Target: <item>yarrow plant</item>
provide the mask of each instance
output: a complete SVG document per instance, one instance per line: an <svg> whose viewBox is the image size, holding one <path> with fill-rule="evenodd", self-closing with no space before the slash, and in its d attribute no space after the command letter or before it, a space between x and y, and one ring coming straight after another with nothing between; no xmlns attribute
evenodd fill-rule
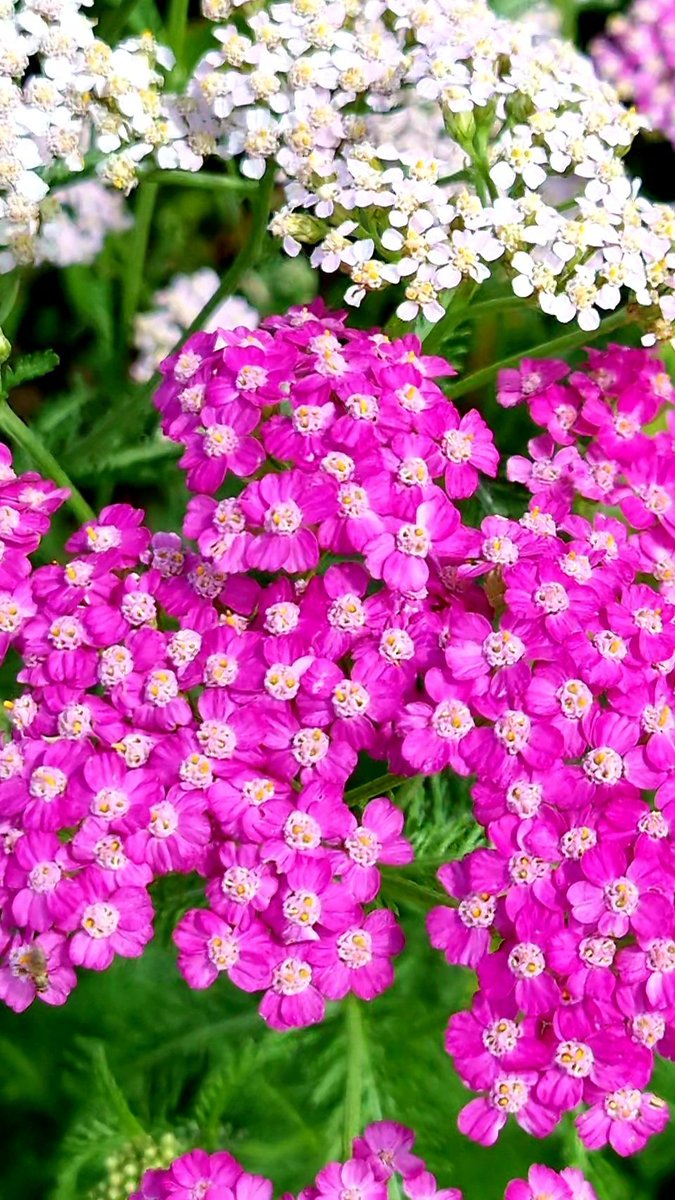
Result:
<svg viewBox="0 0 675 1200"><path fill-rule="evenodd" d="M543 555L516 522L499 520L498 606L490 621L479 613L464 614L452 625L445 648L446 668L466 687L471 720L484 719L473 735L474 803L492 845L440 870L440 878L455 907L435 909L428 918L430 937L451 962L476 969L480 986L470 1011L452 1016L445 1044L466 1084L485 1093L462 1111L459 1127L486 1145L495 1141L510 1115L535 1136L546 1136L565 1112L584 1106L576 1127L588 1148L610 1144L620 1155L632 1154L667 1123L667 1106L647 1089L656 1053L673 1056L671 976L674 970L672 842L672 681L674 659L671 425L649 438L643 429L662 418L673 387L658 363L641 351L616 346L590 353L584 370L572 371L562 361L529 361L500 375L499 399L507 408L523 401L545 432L528 443L529 457L514 456L507 464L507 476L533 493L525 523L549 543ZM604 511L585 518L571 509L576 497L602 504Z"/></svg>
<svg viewBox="0 0 675 1200"><path fill-rule="evenodd" d="M675 329L675 210L645 198L624 164L635 134L647 125L548 20L504 21L478 0L281 0L265 6L206 0L198 27L182 2L91 12L75 0L0 0L0 324L0 434L0 507L0 993L9 1023L40 1031L86 978L61 1021L92 1086L85 1136L77 1123L64 1143L58 1196L143 1200L270 1200L278 1153L266 1127L292 1125L284 1159L327 1165L298 1200L462 1200L455 1188L439 1188L405 1126L378 1118L393 1107L435 1145L423 1110L429 1079L448 1069L443 1153L448 1120L481 1147L492 1147L509 1125L541 1139L560 1128L558 1166L512 1167L499 1147L503 1200L595 1200L593 1150L633 1156L668 1125L668 1085L654 1072L675 1057L675 431L671 349L655 350ZM95 998L97 1040L77 1036L88 995ZM56 354L43 348L64 313L73 318ZM166 989L166 1005L137 1004L145 982ZM234 1145L260 1174L249 1174L218 1144ZM426 1008L422 1024L406 1008L415 986ZM114 1012L116 1050L106 1057L107 1013ZM243 1081L261 1083L242 1116ZM302 1188L302 1175L289 1168L282 1186ZM142 1046L147 1013L158 1045ZM303 1072L282 1073L302 1049Z"/></svg>
<svg viewBox="0 0 675 1200"><path fill-rule="evenodd" d="M440 870L440 879L456 906L431 912L429 935L451 962L477 968L481 988L471 1012L452 1018L447 1045L465 1082L486 1092L460 1115L460 1128L485 1144L494 1141L510 1114L538 1137L549 1133L565 1111L587 1106L577 1125L586 1144L632 1153L668 1120L665 1105L646 1090L656 1052L671 1048L673 938L671 671L675 648L670 510L671 434L643 435L673 394L667 375L645 350L592 351L586 373L556 361L528 362L500 377L502 404L526 403L547 430L506 471L534 494L519 522L493 514L471 528L457 509L499 465L491 433L476 411L461 416L436 382L452 372L445 360L425 355L415 337L394 340L348 329L342 316L315 307L247 329L198 334L165 363L157 401L166 435L181 442L190 499L183 530L196 552L174 534L149 534L137 509L113 505L71 540L69 564L37 568L12 634L23 656L23 692L9 707L14 736L4 749L0 812L5 821L3 994L12 1007L63 1000L74 981L73 966L106 969L115 955L138 956L152 935L148 884L169 871L201 873L209 907L186 912L174 932L182 972L192 987L207 988L224 973L244 991L263 991L260 1014L279 1029L318 1022L328 999L372 998L391 984L403 937L391 911L370 907L380 888L380 865L410 862L402 814L383 796L352 812L348 784L362 750L399 775L444 771L473 776L476 813L494 845ZM625 519L573 516L574 495L618 506Z"/></svg>
<svg viewBox="0 0 675 1200"><path fill-rule="evenodd" d="M482 0L438 0L432 5L372 3L333 8L320 1L276 6L237 25L231 21L214 30L220 46L199 62L180 108L189 131L172 145L182 167L198 168L205 147L194 160L195 138L210 138L209 152L239 159L244 177L260 179L268 163L278 163L284 172L286 203L269 226L292 256L306 243L313 245L311 264L327 272L346 271L352 279L344 298L358 306L367 292L400 283L404 295L396 311L403 322L421 315L431 323L464 310L468 297L501 263L518 297L534 296L544 312L590 331L626 295L654 313L646 318L661 336L671 336L674 231L670 212L639 197L621 162L643 120L622 107L612 89L600 83L585 57L528 22L507 22L493 15ZM218 22L231 15L231 4L205 4L205 15Z"/></svg>
<svg viewBox="0 0 675 1200"><path fill-rule="evenodd" d="M361 750L386 757L404 774L417 770L430 721L439 746L429 770L460 761L457 746L471 723L443 683L434 709L415 701L419 673L431 665L458 567L477 538L448 497L473 494L480 469L494 475L498 461L491 434L476 412L462 419L433 379L452 370L444 360L423 355L417 338L394 342L346 329L343 316L298 310L253 334L244 329L198 334L167 362L157 398L166 432L184 443L188 485L200 491L189 503L184 529L196 552L174 534L151 534L130 506L111 506L70 541L71 562L34 571L31 593L41 600L15 627L24 693L8 706L14 734L5 751L0 807L5 822L5 959L1 987L12 1007L63 999L75 964L104 970L116 955L137 956L151 937L150 880L173 870L204 874L209 908L188 912L175 931L181 969L192 986L207 987L224 973L246 991L265 991L260 1013L278 1029L320 1021L326 1001L352 993L369 1000L393 982L391 959L404 945L399 925L387 909L367 909L380 891L380 864L406 864L412 856L399 810L378 792L357 816L344 793ZM260 472L265 454L291 468ZM238 494L215 500L225 477ZM51 983L63 965L64 991Z"/></svg>
<svg viewBox="0 0 675 1200"><path fill-rule="evenodd" d="M333 1160L320 1170L314 1182L299 1193L303 1200L343 1197L347 1193L355 1200L388 1200L390 1181L399 1181L407 1200L462 1200L462 1194L457 1188L441 1188L421 1157L412 1152L416 1137L411 1130L391 1121L379 1121L366 1128L363 1134L353 1140L352 1155L343 1162ZM221 1200L255 1197L271 1200L274 1185L269 1179L248 1173L229 1152L219 1151L209 1155L202 1150L194 1150L175 1160L167 1170L149 1170L143 1176L140 1187L128 1200L164 1200L169 1197L185 1200L198 1196ZM554 1200L597 1200L595 1191L579 1169L567 1168L559 1173L546 1166L535 1165L530 1168L527 1179L514 1179L507 1185L503 1200L540 1200L544 1197Z"/></svg>
<svg viewBox="0 0 675 1200"><path fill-rule="evenodd" d="M135 177L135 165L151 146L154 125L160 114L160 89L164 72L173 65L173 56L166 48L158 47L151 35L128 39L112 48L94 35L94 22L84 14L89 5L78 0L4 0L0 9L0 110L4 122L0 149L0 272L48 258L60 263L64 251L48 254L49 236L40 234L44 222L49 224L64 193L50 195L50 185L62 175L83 171L88 152L105 156L100 177L123 193L129 190ZM119 225L119 211L112 200L105 201L110 208L107 227ZM84 214L75 212L76 228L84 225ZM83 249L81 261L87 261L89 251ZM105 226L98 228L101 241Z"/></svg>
<svg viewBox="0 0 675 1200"><path fill-rule="evenodd" d="M586 57L530 21L508 22L493 15L483 0L436 0L430 5L369 0L345 6L303 0L249 13L239 6L204 0L218 46L201 58L179 93L164 85L175 58L148 33L109 48L75 0L8 5L3 22L0 105L12 125L0 148L1 213L5 231L0 270L52 258L63 262L63 252L39 231L53 208L49 192L55 170L82 171L90 148L100 180L127 194L152 162L159 175L195 173L210 159L235 159L245 180L258 180L271 171L283 185L286 202L269 225L292 256L309 243L313 267L350 275L345 301L358 306L368 292L399 284L398 319L457 322L473 292L500 264L517 297L533 297L545 313L590 331L625 298L642 307L648 333L660 339L672 337L675 227L670 209L642 198L621 162L644 119L623 108L612 87L599 81ZM424 151L413 131L424 125ZM110 229L125 217L109 213Z"/></svg>

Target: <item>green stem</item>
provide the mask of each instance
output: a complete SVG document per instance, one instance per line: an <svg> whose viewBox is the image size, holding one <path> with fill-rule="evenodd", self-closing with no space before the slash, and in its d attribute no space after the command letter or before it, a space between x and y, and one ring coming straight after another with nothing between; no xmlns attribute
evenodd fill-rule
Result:
<svg viewBox="0 0 675 1200"><path fill-rule="evenodd" d="M158 186L155 182L143 180L139 186L138 197L135 210L135 222L129 245L129 253L123 280L122 311L122 323L125 333L129 331L137 310L143 282L146 255L157 196Z"/></svg>
<svg viewBox="0 0 675 1200"><path fill-rule="evenodd" d="M2 283L2 290L0 293L0 327L4 325L7 319L10 315L18 297L20 282L20 275L18 269L15 268L12 272L4 276Z"/></svg>
<svg viewBox="0 0 675 1200"><path fill-rule="evenodd" d="M346 1080L343 1129L343 1148L345 1161L351 1158L354 1138L360 1134L362 1123L362 1088L364 1061L364 1035L361 1011L358 999L351 993L345 1000L346 1018Z"/></svg>
<svg viewBox="0 0 675 1200"><path fill-rule="evenodd" d="M518 307L522 309L522 299L516 296L512 292L506 295L493 298L474 304L470 306L465 319L472 321L478 317L483 315Z"/></svg>
<svg viewBox="0 0 675 1200"><path fill-rule="evenodd" d="M70 495L68 502L79 523L84 524L95 519L95 514L51 453L34 433L9 406L4 397L0 401L0 430L4 433L25 452L46 478L50 479L60 487L69 489Z"/></svg>
<svg viewBox="0 0 675 1200"><path fill-rule="evenodd" d="M166 28L167 41L176 58L176 69L180 72L183 66L183 58L188 18L189 0L170 0Z"/></svg>
<svg viewBox="0 0 675 1200"><path fill-rule="evenodd" d="M434 354L439 350L451 331L464 319L472 297L478 285L472 280L464 280L455 292L449 305L444 315L431 329L423 341L424 354Z"/></svg>
<svg viewBox="0 0 675 1200"><path fill-rule="evenodd" d="M123 31L126 24L140 0L122 0L115 9L108 9L100 19L96 32L97 36L110 45L114 45Z"/></svg>
<svg viewBox="0 0 675 1200"><path fill-rule="evenodd" d="M577 6L574 0L554 0L554 7L558 10L560 17L560 30L562 37L571 41L575 41L577 32Z"/></svg>
<svg viewBox="0 0 675 1200"><path fill-rule="evenodd" d="M275 165L271 162L259 183L257 193L252 202L253 213L252 226L240 251L223 277L217 290L196 316L170 352L176 354L195 332L201 329L206 321L225 299L232 294L245 274L258 260L263 244L274 184ZM162 375L156 370L146 386L146 391L150 393L159 385Z"/></svg>
<svg viewBox="0 0 675 1200"><path fill-rule="evenodd" d="M245 193L255 193L259 185L257 181L247 180L234 176L213 172L178 170L164 170L158 169L141 176L142 182L152 183L162 185L177 185L194 189L235 191Z"/></svg>
<svg viewBox="0 0 675 1200"><path fill-rule="evenodd" d="M395 339L401 337L406 333L412 332L410 322L406 322L397 316L395 311L383 327L383 332L391 339Z"/></svg>
<svg viewBox="0 0 675 1200"><path fill-rule="evenodd" d="M410 781L409 777L401 777L394 774L384 774L347 792L345 798L347 805L357 805L383 793L394 789Z"/></svg>
<svg viewBox="0 0 675 1200"><path fill-rule="evenodd" d="M500 370L518 365L523 358L544 358L556 355L561 355L581 347L631 322L633 318L625 306L601 321L597 329L590 331L578 330L547 341L530 348L523 349L499 361L478 370L453 383L444 390L453 399L477 390L494 379Z"/></svg>
<svg viewBox="0 0 675 1200"><path fill-rule="evenodd" d="M374 1068L367 1037L364 1033L362 1040L362 1054L363 1076L368 1088L368 1116L375 1121L381 1121L384 1116L379 1090L377 1076ZM388 1193L390 1200L402 1200L402 1192L397 1174L393 1173L389 1180L388 1187ZM351 1158L351 1146L349 1155Z"/></svg>
<svg viewBox="0 0 675 1200"><path fill-rule="evenodd" d="M481 483L478 488L477 495L482 507L486 513L491 515L498 513L498 508L493 500L489 489L486 485Z"/></svg>

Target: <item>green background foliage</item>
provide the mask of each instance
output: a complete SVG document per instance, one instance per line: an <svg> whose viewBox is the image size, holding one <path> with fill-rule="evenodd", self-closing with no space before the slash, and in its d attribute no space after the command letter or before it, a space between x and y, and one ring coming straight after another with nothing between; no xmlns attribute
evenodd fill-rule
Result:
<svg viewBox="0 0 675 1200"><path fill-rule="evenodd" d="M434 875L439 864L479 843L464 784L450 778L405 785L398 793L418 858L406 872L385 871L383 900L398 911L408 940L393 989L371 1005L334 1005L320 1028L281 1035L268 1031L256 1014L256 1000L222 981L205 993L192 992L178 975L170 935L178 915L201 901L197 878L164 880L154 886L157 937L140 961L118 961L104 974L82 971L80 984L63 1010L37 1003L24 1015L0 1010L0 1200L122 1200L144 1164L191 1146L230 1147L248 1169L270 1174L278 1192L307 1185L324 1162L339 1155L364 1122L385 1115L417 1129L420 1149L444 1186L461 1186L468 1200L500 1200L507 1179L524 1174L532 1161L580 1165L596 1184L601 1200L661 1200L675 1171L675 1141L666 1133L636 1159L623 1162L611 1152L586 1156L569 1122L543 1144L511 1127L490 1151L472 1144L456 1131L457 1112L469 1098L442 1047L448 1014L469 1003L474 977L430 949L424 931L424 913L442 897ZM112 236L95 264L0 279L1 323L13 346L14 374L5 375L12 405L42 440L95 509L115 500L144 506L153 528L179 529L186 499L174 448L159 437L149 390L129 378L131 319L173 275L210 265L223 275L251 236L250 200L224 177L211 188L161 183L150 198L144 184L130 200L138 218L151 210L146 230ZM456 365L470 371L556 335L546 319L519 303L503 311L484 311L455 332L446 352ZM265 235L258 262L236 289L264 315L313 299L319 285L328 304L340 305L344 279L316 276L303 258L287 260ZM151 28L161 39L165 7L149 0L95 3L104 37ZM530 432L526 415L497 409L489 386L479 396L505 454L521 448ZM634 162L660 199L669 188L664 146L640 144ZM599 6L560 0L566 30L584 40L600 28L605 16ZM476 501L476 520L489 511L518 512L522 499L513 486L498 482ZM207 46L208 30L194 6L179 68L189 68ZM62 510L41 552L44 561L60 558L74 518ZM392 301L373 295L353 319L374 326L390 316ZM675 1069L661 1067L653 1087L670 1102L675 1101ZM14 696L16 663L10 656L0 675L1 696ZM527 0L502 0L497 7L513 16L528 6Z"/></svg>

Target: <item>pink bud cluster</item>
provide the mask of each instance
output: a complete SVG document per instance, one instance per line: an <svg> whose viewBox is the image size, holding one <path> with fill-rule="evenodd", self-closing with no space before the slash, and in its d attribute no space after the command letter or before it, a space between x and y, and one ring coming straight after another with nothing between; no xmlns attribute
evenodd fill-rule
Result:
<svg viewBox="0 0 675 1200"><path fill-rule="evenodd" d="M0 664L4 661L8 649L19 632L24 621L36 611L28 579L31 570L30 555L36 551L49 526L51 514L65 501L68 493L33 473L17 476L13 468L11 455L7 447L0 444Z"/></svg>
<svg viewBox="0 0 675 1200"><path fill-rule="evenodd" d="M494 1143L510 1115L536 1137L548 1135L565 1112L584 1106L576 1124L589 1149L609 1144L622 1156L639 1151L669 1120L665 1103L647 1090L657 1052L675 1058L675 860L671 827L675 818L675 523L675 425L663 402L672 400L672 387L660 364L644 351L615 346L590 353L578 372L557 361L524 361L519 370L501 372L498 397L506 407L525 400L533 420L548 431L529 442L529 455L510 458L506 475L533 493L529 511L548 547L526 540L521 523L502 520L496 621L474 611L455 616L444 651L449 675L467 690L466 702L477 725L466 758L477 779L473 789L476 815L493 843L440 870L440 879L456 907L434 909L427 919L431 940L452 962L476 969L480 986L470 1010L451 1017L445 1045L466 1085L483 1093L460 1113L460 1129L485 1145ZM575 500L589 516L574 514Z"/></svg>
<svg viewBox="0 0 675 1200"><path fill-rule="evenodd" d="M416 1135L410 1130L392 1121L379 1121L368 1126L362 1135L354 1138L351 1157L344 1162L332 1161L320 1170L313 1184L299 1192L298 1200L387 1200L391 1178L401 1180L403 1193L410 1200L462 1200L462 1193L456 1188L441 1188L421 1157L412 1153ZM264 1177L250 1174L225 1150L209 1155L203 1150L194 1150L176 1159L167 1170L148 1170L130 1200L194 1200L198 1197L208 1200L272 1200L273 1182ZM566 1168L559 1173L546 1166L535 1165L530 1168L527 1180L513 1180L507 1186L503 1200L582 1200L598 1200L594 1190L578 1169ZM289 1192L282 1200L295 1200Z"/></svg>
<svg viewBox="0 0 675 1200"><path fill-rule="evenodd" d="M593 42L591 50L596 69L600 76L610 80L617 89L622 99L632 101L639 112L647 117L652 125L675 145L675 5L672 0L634 0L628 11L610 16L605 34Z"/></svg>

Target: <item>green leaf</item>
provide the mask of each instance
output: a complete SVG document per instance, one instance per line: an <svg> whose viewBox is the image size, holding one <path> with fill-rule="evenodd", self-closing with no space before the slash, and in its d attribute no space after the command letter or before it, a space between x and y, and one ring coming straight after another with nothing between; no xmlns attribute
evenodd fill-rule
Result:
<svg viewBox="0 0 675 1200"><path fill-rule="evenodd" d="M61 281L71 308L84 327L94 333L99 340L99 350L105 358L114 346L114 321L113 317L114 301L111 279L102 274L95 274L85 266L75 265L67 268L61 272Z"/></svg>
<svg viewBox="0 0 675 1200"><path fill-rule="evenodd" d="M3 325L13 308L18 294L20 283L19 273L13 274L5 277L0 294L0 327Z"/></svg>
<svg viewBox="0 0 675 1200"><path fill-rule="evenodd" d="M90 1063L88 1072L91 1090L98 1104L104 1111L107 1119L116 1130L130 1138L146 1135L145 1130L130 1108L124 1094L110 1068L104 1043L97 1040L80 1038L77 1043L83 1048L85 1056L89 1057Z"/></svg>
<svg viewBox="0 0 675 1200"><path fill-rule="evenodd" d="M53 350L37 351L20 357L5 373L5 385L8 392L27 382L45 375L54 370L59 363L59 357Z"/></svg>

